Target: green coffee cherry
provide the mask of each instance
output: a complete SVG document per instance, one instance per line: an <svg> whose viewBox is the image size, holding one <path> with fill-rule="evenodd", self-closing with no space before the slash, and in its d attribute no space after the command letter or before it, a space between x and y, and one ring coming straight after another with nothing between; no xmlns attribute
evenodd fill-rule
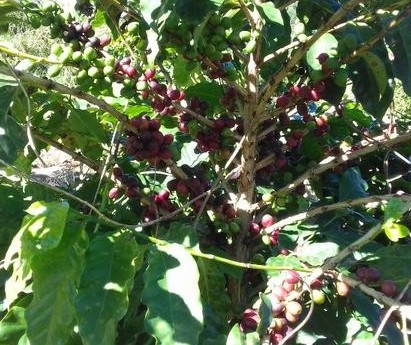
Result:
<svg viewBox="0 0 411 345"><path fill-rule="evenodd" d="M91 61L95 60L97 57L97 53L95 49L91 47L86 47L84 50L83 55L86 60Z"/></svg>
<svg viewBox="0 0 411 345"><path fill-rule="evenodd" d="M50 49L51 54L52 54L58 57L59 56L62 54L63 50L63 48L61 44L57 43L53 43Z"/></svg>
<svg viewBox="0 0 411 345"><path fill-rule="evenodd" d="M93 66L89 68L87 72L88 76L92 78L96 78L100 76L100 72L98 68L94 66Z"/></svg>
<svg viewBox="0 0 411 345"><path fill-rule="evenodd" d="M52 78L58 76L60 74L62 67L62 65L53 65L49 67L47 72L48 76Z"/></svg>
<svg viewBox="0 0 411 345"><path fill-rule="evenodd" d="M250 41L246 44L246 45L243 50L244 53L249 54L253 53L254 52L256 48L256 43L258 43L254 40Z"/></svg>
<svg viewBox="0 0 411 345"><path fill-rule="evenodd" d="M241 41L246 42L250 41L251 37L251 32L249 31L240 31L239 35L238 35Z"/></svg>
<svg viewBox="0 0 411 345"><path fill-rule="evenodd" d="M72 60L75 62L79 62L83 59L83 55L81 51L74 51L72 55Z"/></svg>
<svg viewBox="0 0 411 345"><path fill-rule="evenodd" d="M127 31L131 34L138 34L139 28L139 23L137 22L130 22L127 26Z"/></svg>

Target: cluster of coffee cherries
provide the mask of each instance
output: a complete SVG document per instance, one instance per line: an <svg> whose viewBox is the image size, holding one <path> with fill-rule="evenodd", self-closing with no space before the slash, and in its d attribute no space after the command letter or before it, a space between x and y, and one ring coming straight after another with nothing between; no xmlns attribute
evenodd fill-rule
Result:
<svg viewBox="0 0 411 345"><path fill-rule="evenodd" d="M199 166L191 167L185 164L180 167L188 177L187 179L177 178L170 180L167 184L167 188L171 191L175 191L179 198L188 199L192 199L202 194L209 189L210 185L209 180L202 169ZM198 198L193 204L194 209L197 211L201 208L202 204L202 200Z"/></svg>
<svg viewBox="0 0 411 345"><path fill-rule="evenodd" d="M118 167L113 167L113 175L117 182L117 185L113 187L109 190L108 196L110 200L115 200L124 195L131 199L137 198L140 194L140 190L139 183L138 179L134 176L129 174L124 173L122 169Z"/></svg>
<svg viewBox="0 0 411 345"><path fill-rule="evenodd" d="M198 132L199 126L198 121L195 120L193 116L188 113L190 112L185 112L180 114L178 119L179 121L178 127L181 132L189 134L196 138ZM201 100L197 97L193 97L189 102L187 108L192 111L202 116L206 117L206 112L209 106L207 102Z"/></svg>
<svg viewBox="0 0 411 345"><path fill-rule="evenodd" d="M175 208L170 199L170 192L164 188L152 197L152 202L148 203L146 207L143 212L143 222L147 222L151 221L155 219L160 215L165 213L172 212L176 209Z"/></svg>
<svg viewBox="0 0 411 345"><path fill-rule="evenodd" d="M224 198L220 200L215 200L211 203L211 207L208 209L207 213L209 217L213 224L214 229L218 233L222 232L223 233L230 236L237 233L241 230L241 220L237 216L236 212L234 208L228 201Z"/></svg>
<svg viewBox="0 0 411 345"><path fill-rule="evenodd" d="M277 222L276 217L266 213L261 218L260 222L251 222L249 226L249 231L252 236L261 236L262 242L266 245L270 245L274 246L278 245L278 240L280 231L278 230L280 229L272 230L269 228Z"/></svg>
<svg viewBox="0 0 411 345"><path fill-rule="evenodd" d="M184 91L179 90L175 88L168 88L165 84L161 83L156 79L152 78L148 78L145 74L146 80L139 80L148 82L149 89L152 97L151 101L151 105L156 112L163 116L176 114L176 110L173 103L177 102L178 103L182 101L185 97Z"/></svg>
<svg viewBox="0 0 411 345"><path fill-rule="evenodd" d="M134 118L129 121L131 131L127 131L128 137L125 145L127 154L138 161L146 161L151 165L156 166L163 161L171 158L172 154L169 147L173 140L173 136L170 134L164 134L160 132L160 122L156 119L151 119L146 115Z"/></svg>
<svg viewBox="0 0 411 345"><path fill-rule="evenodd" d="M234 112L236 108L236 103L238 96L237 90L235 88L231 87L227 87L223 95L220 97L219 102L221 105L225 107L228 112Z"/></svg>
<svg viewBox="0 0 411 345"><path fill-rule="evenodd" d="M359 280L364 283L379 288L382 293L388 297L395 297L398 293L398 289L396 283L392 280L385 279L380 281L381 276L379 270L373 267L367 267L363 266L356 269L356 274Z"/></svg>
<svg viewBox="0 0 411 345"><path fill-rule="evenodd" d="M338 57L336 56L331 56L327 53L321 53L317 58L321 66L321 71L316 71L317 75L314 74L312 77L330 81L332 80L334 84L341 87L345 87L347 81L348 75L347 71L342 67Z"/></svg>
<svg viewBox="0 0 411 345"><path fill-rule="evenodd" d="M269 302L265 307L271 307L271 314L269 318L270 323L267 332L271 345L276 345L280 343L288 333L292 331L292 327L300 318L303 311L303 306L299 299L300 294L294 292L302 290L301 278L300 274L294 270L289 270L282 273L281 277L272 282L270 289L266 296ZM243 314L240 324L240 330L244 332L251 332L256 330L258 325L261 321L258 312L259 305L257 308L248 308ZM260 303L267 303L263 299Z"/></svg>
<svg viewBox="0 0 411 345"><path fill-rule="evenodd" d="M179 115L179 128L183 133L187 133L194 137L197 142L197 149L201 152L217 151L225 147L231 147L233 144L233 134L232 130L236 125L236 121L226 114L222 114L217 118L213 120L213 126L209 127L201 124L191 115L187 112L186 112ZM188 108L203 116L206 116L206 111L209 105L195 96L189 103Z"/></svg>

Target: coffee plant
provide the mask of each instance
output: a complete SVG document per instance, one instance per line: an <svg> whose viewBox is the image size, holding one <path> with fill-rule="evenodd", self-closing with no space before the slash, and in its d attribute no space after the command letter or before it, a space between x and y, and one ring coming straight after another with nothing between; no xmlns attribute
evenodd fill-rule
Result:
<svg viewBox="0 0 411 345"><path fill-rule="evenodd" d="M0 40L0 159L1 299L0 344L38 345L237 344L409 344L411 313L411 244L410 237L411 183L411 134L409 117L397 115L393 98L397 89L411 96L411 2L406 0L300 0L84 0L70 1L0 0L0 27L3 33L17 25L47 33L48 51L42 55L17 48L12 39ZM64 169L58 164L53 180L47 173L51 168L44 158L53 150L69 156ZM69 182L63 180L66 171L74 175Z"/></svg>

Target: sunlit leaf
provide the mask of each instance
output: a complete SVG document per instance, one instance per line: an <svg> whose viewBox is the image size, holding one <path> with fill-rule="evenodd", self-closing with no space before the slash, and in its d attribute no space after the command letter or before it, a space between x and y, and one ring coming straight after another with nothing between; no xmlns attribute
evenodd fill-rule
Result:
<svg viewBox="0 0 411 345"><path fill-rule="evenodd" d="M75 316L74 309L74 302L76 294L77 284L83 269L84 260L84 256L88 243L87 236L81 225L71 221L67 226L60 244L54 249L34 255L32 260L33 280L33 300L27 309L25 315L27 323L27 333L30 344L35 345L62 345L66 343L72 331Z"/></svg>
<svg viewBox="0 0 411 345"><path fill-rule="evenodd" d="M181 344L193 345L198 344L199 335L203 328L203 314L199 286L198 288L199 275L196 263L189 253L182 246L175 244L165 246L153 247L148 256L149 265L144 275L145 285L141 299L148 309L145 322L147 331L155 337L163 345Z"/></svg>
<svg viewBox="0 0 411 345"><path fill-rule="evenodd" d="M137 268L134 261L138 254L139 248L130 233L120 231L97 236L90 242L90 246L87 252L86 262L75 304L79 330L84 345L92 345L97 344L108 345L115 343L117 324L127 311L128 303L128 296L133 284L133 278Z"/></svg>

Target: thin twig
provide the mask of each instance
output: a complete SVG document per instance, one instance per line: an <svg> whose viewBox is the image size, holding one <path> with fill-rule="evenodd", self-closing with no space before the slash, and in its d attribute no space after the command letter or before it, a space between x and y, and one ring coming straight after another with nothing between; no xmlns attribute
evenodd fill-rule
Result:
<svg viewBox="0 0 411 345"><path fill-rule="evenodd" d="M324 25L317 30L315 34L311 37L297 49L281 70L272 76L262 91L262 95L259 106L259 113L262 113L262 111L282 81L309 49L319 38L333 27L348 13L362 1L360 0L350 0L343 5Z"/></svg>
<svg viewBox="0 0 411 345"><path fill-rule="evenodd" d="M286 335L283 339L279 344L280 345L285 345L287 340L292 338L297 332L301 330L311 317L314 311L314 302L313 297L312 290L309 284L307 284L303 279L302 281L306 288L304 290L308 291L310 295L310 307L308 312L303 321L299 323L297 327L296 327L290 332L286 334Z"/></svg>
<svg viewBox="0 0 411 345"><path fill-rule="evenodd" d="M42 166L46 166L45 162L44 161L40 155L35 145L32 133L32 128L31 124L32 116L32 110L30 97L29 97L27 92L20 79L17 77L16 72L9 63L7 58L5 58L5 61L8 67L9 75L13 76L16 80L27 102L26 127L26 133L28 141L29 146L30 146L37 158L44 165Z"/></svg>
<svg viewBox="0 0 411 345"><path fill-rule="evenodd" d="M134 132L135 129L129 124L127 116L123 114L103 100L77 89L71 88L48 79L41 78L25 72L19 71L15 69L10 70L6 67L0 65L0 72L11 76L15 75L20 81L35 85L39 88L48 91L53 90L62 94L66 94L87 101L87 102L96 106L102 110L107 112L114 116L117 120L124 124L125 128ZM183 179L187 179L187 175L171 160L165 160L166 163L170 168L174 175Z"/></svg>
<svg viewBox="0 0 411 345"><path fill-rule="evenodd" d="M336 210L346 208L350 208L363 205L367 207L367 204L373 204L377 205L395 198L410 202L411 200L411 195L388 194L384 195L375 195L367 197L350 200L322 206L314 208L305 212L300 213L286 218L277 222L264 230L269 233L275 230L294 223L311 218L317 215Z"/></svg>
<svg viewBox="0 0 411 345"><path fill-rule="evenodd" d="M61 63L60 61L44 57L41 57L19 51L9 47L4 46L0 44L0 52L1 52L9 56L12 56L20 58L27 59L34 61L38 63L58 64L62 64Z"/></svg>
<svg viewBox="0 0 411 345"><path fill-rule="evenodd" d="M347 56L343 58L341 62L344 64L361 56L361 54L365 52L370 50L372 46L373 46L379 41L386 36L388 32L398 26L401 22L407 18L411 12L411 5L408 5L397 17L393 19L385 26L375 35L365 42L361 44L361 46L357 49Z"/></svg>
<svg viewBox="0 0 411 345"><path fill-rule="evenodd" d="M160 221L165 220L181 212L182 208L177 212L174 212L167 215L154 221L149 222L137 225L131 225L120 223L109 218L103 214L94 206L88 202L60 188L48 184L31 177L8 163L0 159L0 164L8 167L15 171L17 175L26 180L43 186L59 194L64 195L71 199L76 201L88 207L103 221L108 225L113 227L129 229L134 231L134 235L138 237L149 241L157 245L167 245L171 243L140 232L140 229L146 227L156 224ZM267 271L280 271L294 269L303 272L310 272L313 270L306 268L294 268L291 266L276 266L262 265L242 262L229 259L211 254L201 252L197 249L185 248L191 255L219 262L240 268ZM186 203L186 206L205 196L209 191L207 191Z"/></svg>
<svg viewBox="0 0 411 345"><path fill-rule="evenodd" d="M224 175L227 170L232 163L242 147L245 138L243 135L243 137L239 143L237 144L236 148L227 161L224 167L219 173L216 180L215 181L210 189L210 190L214 191L222 181L224 179ZM207 194L196 216L194 223L194 229L197 229L198 224L201 216L210 197L211 197L211 193L210 193L208 194ZM230 177L226 177L227 180Z"/></svg>
<svg viewBox="0 0 411 345"><path fill-rule="evenodd" d="M343 163L350 161L383 148L389 148L398 144L411 140L411 131L392 138L386 138L384 135L373 138L376 140L372 144L362 147L358 150L334 157L328 157L320 162L313 168L308 170L297 178L284 187L274 192L274 195L284 195L289 193L299 186L302 183L306 180L316 176ZM267 205L263 202L259 202L251 206L255 210L256 210Z"/></svg>
<svg viewBox="0 0 411 345"><path fill-rule="evenodd" d="M341 274L338 277L338 279L353 288L357 288L367 295L384 304L397 310L401 313L405 315L408 320L411 320L411 315L409 312L410 306L399 302L391 298L361 282L351 277L345 276Z"/></svg>
<svg viewBox="0 0 411 345"><path fill-rule="evenodd" d="M389 318L396 308L397 307L393 305L388 309L383 318L379 326L374 335L373 341L371 345L375 345L385 326L389 319ZM411 284L411 280L410 279L396 299L396 303L399 303L401 299L405 294L408 290L408 289Z"/></svg>
<svg viewBox="0 0 411 345"><path fill-rule="evenodd" d="M113 107L103 100L93 96L87 93L74 88L71 88L64 85L48 79L35 76L32 74L14 69L9 70L9 69L3 66L0 66L0 73L12 76L16 76L20 81L37 86L40 89L48 91L52 90L57 92L75 97L86 101L109 113L114 116L117 120L124 123L128 123L128 117L118 111Z"/></svg>
<svg viewBox="0 0 411 345"><path fill-rule="evenodd" d="M86 157L80 153L72 151L71 149L64 145L43 135L42 133L38 132L34 129L32 130L33 136L33 137L40 141L61 151L71 156L74 160L78 161L94 170L95 171L99 173L100 169L99 165L95 162Z"/></svg>

